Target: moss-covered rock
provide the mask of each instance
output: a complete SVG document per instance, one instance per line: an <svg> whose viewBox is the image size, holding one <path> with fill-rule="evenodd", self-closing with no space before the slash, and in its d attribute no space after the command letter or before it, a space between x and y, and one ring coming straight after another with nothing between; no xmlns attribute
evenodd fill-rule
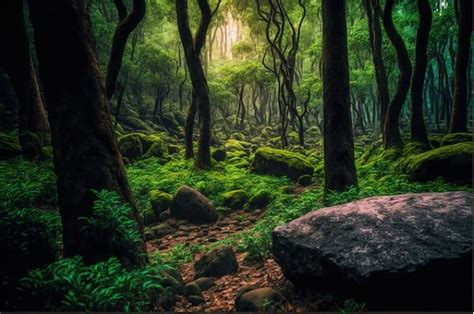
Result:
<svg viewBox="0 0 474 314"><path fill-rule="evenodd" d="M227 192L222 195L223 197L223 205L234 210L241 209L245 206L249 199L247 193L243 190L235 190L233 191Z"/></svg>
<svg viewBox="0 0 474 314"><path fill-rule="evenodd" d="M154 190L149 193L151 206L157 218L158 217L159 217L161 213L165 211L170 208L171 203L173 195L158 190Z"/></svg>
<svg viewBox="0 0 474 314"><path fill-rule="evenodd" d="M152 157L161 158L165 156L167 152L166 149L165 145L160 141L161 142L157 142L153 143L143 156L144 158L148 158Z"/></svg>
<svg viewBox="0 0 474 314"><path fill-rule="evenodd" d="M0 133L0 159L6 159L16 157L21 155L22 153L21 148L19 144L18 139L16 136L10 135L4 133Z"/></svg>
<svg viewBox="0 0 474 314"><path fill-rule="evenodd" d="M405 144L403 150L403 156L407 156L416 155L425 152L431 148L427 146L428 145L418 142L409 142Z"/></svg>
<svg viewBox="0 0 474 314"><path fill-rule="evenodd" d="M146 208L143 212L143 221L145 226L150 226L156 224L158 221L158 216L157 216L152 208Z"/></svg>
<svg viewBox="0 0 474 314"><path fill-rule="evenodd" d="M443 138L441 142L441 146L444 146L456 144L461 143L470 142L474 141L471 133L451 133L453 134L449 134L444 137Z"/></svg>
<svg viewBox="0 0 474 314"><path fill-rule="evenodd" d="M120 137L118 141L119 148L123 156L132 161L137 159L143 156L147 158L152 157L162 158L166 155L167 151L167 146L161 136L155 134L151 135L140 133L131 133Z"/></svg>
<svg viewBox="0 0 474 314"><path fill-rule="evenodd" d="M442 177L449 181L456 182L472 182L472 165L473 143L460 143L458 144L444 146L416 155L407 158L400 163L399 169L408 174L412 180L419 181L426 181L434 179L438 177Z"/></svg>
<svg viewBox="0 0 474 314"><path fill-rule="evenodd" d="M136 159L140 157L144 152L143 145L141 139L141 134L137 133L132 133L123 136L118 139L119 149L123 157L124 157L131 161Z"/></svg>
<svg viewBox="0 0 474 314"><path fill-rule="evenodd" d="M244 141L234 139L230 139L225 142L224 147L227 152L236 151L245 151L243 150L249 151L251 150L252 144Z"/></svg>
<svg viewBox="0 0 474 314"><path fill-rule="evenodd" d="M180 146L172 144L170 145L168 145L168 152L170 155L174 155L179 154L181 149Z"/></svg>
<svg viewBox="0 0 474 314"><path fill-rule="evenodd" d="M257 209L263 208L267 206L273 200L274 196L273 194L266 190L261 190L251 197L248 203L248 209L252 210Z"/></svg>
<svg viewBox="0 0 474 314"><path fill-rule="evenodd" d="M263 148L259 148L255 153L255 157L251 166L251 171L256 173L273 175L278 176L286 176L296 181L302 175L312 175L314 170L312 166L303 155L283 150L266 147Z"/></svg>
<svg viewBox="0 0 474 314"><path fill-rule="evenodd" d="M441 145L441 143L444 137L444 135L430 135L429 138L429 140L431 147L436 148L440 147Z"/></svg>
<svg viewBox="0 0 474 314"><path fill-rule="evenodd" d="M297 183L300 185L305 187L311 185L312 181L312 176L308 175L304 175L299 177Z"/></svg>

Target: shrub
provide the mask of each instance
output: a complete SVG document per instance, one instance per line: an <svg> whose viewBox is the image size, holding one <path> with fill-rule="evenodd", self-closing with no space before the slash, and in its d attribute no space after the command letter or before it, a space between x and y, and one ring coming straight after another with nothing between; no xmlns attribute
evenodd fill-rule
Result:
<svg viewBox="0 0 474 314"><path fill-rule="evenodd" d="M105 246L113 252L122 260L131 260L133 262L137 255L137 250L142 238L138 230L137 222L130 218L131 214L131 208L129 204L121 202L117 193L113 191L102 190L100 191L93 191L97 198L94 203L92 216L88 217L80 217L80 220L83 225L81 229L83 236L91 240L93 244L100 248Z"/></svg>
<svg viewBox="0 0 474 314"><path fill-rule="evenodd" d="M93 311L149 311L153 310L163 295L171 293L163 284L164 278L163 273L169 266L162 264L136 269L129 271L114 257L106 261L91 265L85 265L81 257L76 256L58 261L41 269L34 270L21 280L21 294L24 301L23 308L29 310L64 311L82 311L86 312Z"/></svg>

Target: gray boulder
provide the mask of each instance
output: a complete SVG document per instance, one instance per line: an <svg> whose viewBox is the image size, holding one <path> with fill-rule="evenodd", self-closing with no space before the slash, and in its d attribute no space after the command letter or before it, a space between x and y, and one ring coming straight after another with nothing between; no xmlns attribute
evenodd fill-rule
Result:
<svg viewBox="0 0 474 314"><path fill-rule="evenodd" d="M185 219L194 224L204 224L217 222L218 214L216 209L212 203L203 195L198 191L187 186L182 186L174 196L171 203L170 212L171 217L181 219Z"/></svg>
<svg viewBox="0 0 474 314"><path fill-rule="evenodd" d="M236 259L235 255L231 247L227 246L222 247L218 248L203 256L202 258L195 262L194 269L195 267L195 278L206 277L214 277L218 278L227 275L236 273L238 270L238 263Z"/></svg>
<svg viewBox="0 0 474 314"><path fill-rule="evenodd" d="M287 224L277 227L273 232L273 255L287 278L297 286L316 289L346 298L360 299L366 303L369 310L409 310L466 311L471 309L472 241L472 194L465 192L410 194L395 196L375 197L311 212Z"/></svg>

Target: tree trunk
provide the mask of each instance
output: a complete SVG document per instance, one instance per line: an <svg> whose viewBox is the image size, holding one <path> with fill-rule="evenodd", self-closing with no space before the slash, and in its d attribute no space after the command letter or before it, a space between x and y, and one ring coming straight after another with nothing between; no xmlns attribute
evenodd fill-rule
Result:
<svg viewBox="0 0 474 314"><path fill-rule="evenodd" d="M122 64L123 56L129 36L145 16L146 7L145 0L133 0L133 8L129 15L126 15L126 8L122 1L123 0L114 0L119 16L119 23L115 31L113 38L112 45L107 68L106 81L106 89L108 98L111 99L115 91L118 77Z"/></svg>
<svg viewBox="0 0 474 314"><path fill-rule="evenodd" d="M15 91L19 106L18 114L19 130L19 140L24 156L28 158L37 157L40 153L42 145L48 145L50 141L50 133L49 126L40 93L35 71L32 62L29 50L29 43L26 31L23 10L23 1L13 0L4 0L0 2L0 37L6 48L0 49L0 63L4 68Z"/></svg>
<svg viewBox="0 0 474 314"><path fill-rule="evenodd" d="M323 0L322 4L323 16L323 91L324 125L324 154L325 176L325 191L341 191L357 184L356 172L354 158L354 148L350 107L350 96L347 39L347 35L345 15L346 0Z"/></svg>
<svg viewBox="0 0 474 314"><path fill-rule="evenodd" d="M470 45L470 40L472 29L472 0L458 0L458 46L455 59L454 84L453 106L449 133L463 132L467 132L467 93L468 89L467 82L467 73L469 61Z"/></svg>
<svg viewBox="0 0 474 314"><path fill-rule="evenodd" d="M429 142L423 116L423 100L425 76L427 67L428 59L427 53L429 36L431 27L432 17L432 11L428 0L417 0L419 16L419 27L417 32L416 51L416 55L413 75L412 79L411 96L411 140L416 141L429 146Z"/></svg>
<svg viewBox="0 0 474 314"><path fill-rule="evenodd" d="M382 34L380 22L381 12L379 0L364 0L364 3L368 18L370 40L373 62L375 70L377 89L377 100L380 110L380 131L383 133L387 110L390 100L387 75L382 54Z"/></svg>
<svg viewBox="0 0 474 314"><path fill-rule="evenodd" d="M397 31L393 22L392 13L395 0L387 0L385 6L383 16L383 23L389 39L395 47L400 73L399 79L396 91L394 96L390 103L387 111L387 115L384 127L384 148L398 147L402 147L403 143L401 138L399 121L402 108L407 96L410 86L412 67L410 59L403 39Z"/></svg>
<svg viewBox="0 0 474 314"><path fill-rule="evenodd" d="M211 121L210 102L206 76L205 76L200 57L200 52L204 43L207 30L211 21L212 14L207 0L199 0L198 3L201 13L201 20L194 40L189 25L189 21L187 0L176 0L176 6L179 34L184 48L186 61L188 68L191 80L197 99L199 120L201 124L197 156L195 164L197 168L209 168L211 165L210 146L211 128Z"/></svg>
<svg viewBox="0 0 474 314"><path fill-rule="evenodd" d="M193 138L194 128L195 119L198 107L197 102L197 97L193 89L191 99L191 103L186 117L185 126L185 159L190 159L194 158Z"/></svg>
<svg viewBox="0 0 474 314"><path fill-rule="evenodd" d="M57 181L59 204L62 221L64 257L81 255L88 264L117 256L127 265L143 265L146 261L146 252L143 240L131 249L129 244L116 243L108 234L87 234L81 230L83 223L80 217L90 217L93 213L94 194L92 190L109 190L116 191L124 202L129 203L133 209L131 215L138 223L137 228L143 232L138 212L135 206L125 173L122 158L117 146L109 109L106 91L100 76L99 66L94 47L94 43L90 20L84 1L79 0L45 1L30 0L29 4L41 76L52 132L52 140L54 151L54 164Z"/></svg>

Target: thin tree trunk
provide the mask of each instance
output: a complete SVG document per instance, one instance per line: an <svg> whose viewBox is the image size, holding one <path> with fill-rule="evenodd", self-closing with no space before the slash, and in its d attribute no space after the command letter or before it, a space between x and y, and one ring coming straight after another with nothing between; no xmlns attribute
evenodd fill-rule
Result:
<svg viewBox="0 0 474 314"><path fill-rule="evenodd" d="M467 81L467 73L469 61L470 45L470 37L472 30L472 0L458 0L458 46L456 56L454 79L454 86L453 107L450 126L449 133L463 132L467 132L467 94L468 90Z"/></svg>
<svg viewBox="0 0 474 314"><path fill-rule="evenodd" d="M211 165L210 146L211 128L211 121L210 102L206 76L205 76L200 57L200 52L206 36L207 30L211 21L212 15L207 0L199 0L198 3L201 13L201 19L198 30L194 39L189 26L189 21L187 0L176 0L176 7L179 33L185 52L185 56L192 84L196 94L198 109L199 120L201 124L197 156L195 163L197 168L209 168Z"/></svg>
<svg viewBox="0 0 474 314"><path fill-rule="evenodd" d="M383 16L383 23L389 39L395 47L400 73L398 84L395 94L388 107L386 119L384 127L384 148L401 147L403 145L401 137L399 120L403 105L406 99L410 86L412 67L410 59L403 39L397 31L393 22L392 13L394 5L394 0L386 0Z"/></svg>
<svg viewBox="0 0 474 314"><path fill-rule="evenodd" d="M368 18L369 29L369 33L373 62L375 70L377 89L377 100L380 110L380 129L383 135L384 126L388 107L390 100L387 75L383 59L382 50L382 32L380 23L381 15L381 10L379 0L364 0L365 5Z"/></svg>
<svg viewBox="0 0 474 314"><path fill-rule="evenodd" d="M345 12L346 0L323 0L322 4L323 16L323 97L324 119L324 154L325 176L325 191L341 191L357 185L357 181L354 157L354 148L350 107L350 94L347 40L346 17Z"/></svg>
<svg viewBox="0 0 474 314"><path fill-rule="evenodd" d="M15 91L19 106L18 114L19 130L19 141L24 156L28 158L37 157L40 153L42 145L48 145L50 141L50 133L49 126L41 97L36 75L31 58L29 50L29 43L25 27L23 8L23 1L13 0L4 0L0 2L0 37L5 46L0 51L0 64L4 67L12 85Z"/></svg>
<svg viewBox="0 0 474 314"><path fill-rule="evenodd" d="M115 91L118 77L122 64L123 56L127 42L129 36L145 16L146 6L145 0L133 0L133 8L129 15L127 15L126 8L122 1L123 0L114 0L119 16L119 23L114 33L110 55L107 69L106 80L106 89L108 98L111 99Z"/></svg>
<svg viewBox="0 0 474 314"><path fill-rule="evenodd" d="M118 149L111 119L106 91L100 76L99 64L96 56L90 18L84 2L79 0L45 1L30 0L29 4L41 76L52 132L52 140L54 152L54 164L57 180L59 207L62 219L64 252L65 257L77 255L83 256L86 263L92 263L117 256L127 265L142 265L147 261L144 240L134 247L129 244L117 243L107 234L89 234L82 231L83 222L80 217L90 217L93 213L93 205L95 198L93 191L103 189L116 191L124 201L130 204L133 210L131 216L139 222L137 228L143 231L127 180L121 155Z"/></svg>
<svg viewBox="0 0 474 314"><path fill-rule="evenodd" d="M413 75L412 79L411 94L411 140L416 141L429 146L429 142L424 120L423 115L423 100L425 76L427 67L428 59L427 53L428 47L428 43L432 20L432 11L428 0L417 0L419 16L419 27L417 32L416 51L416 55Z"/></svg>

